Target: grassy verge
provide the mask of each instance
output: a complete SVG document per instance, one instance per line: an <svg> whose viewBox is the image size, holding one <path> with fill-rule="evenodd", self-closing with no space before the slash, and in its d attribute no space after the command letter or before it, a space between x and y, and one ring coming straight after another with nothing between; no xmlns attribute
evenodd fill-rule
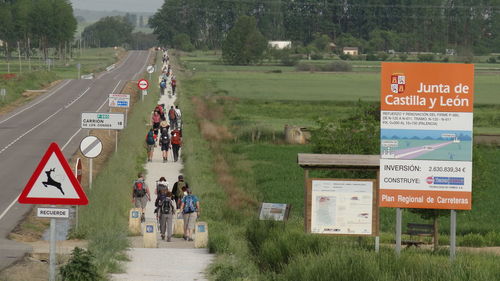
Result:
<svg viewBox="0 0 500 281"><path fill-rule="evenodd" d="M185 73L179 76L183 86L183 92L190 96L181 95L181 104L186 122L184 152L186 173L202 201L203 218L210 226L209 250L219 255L209 270L214 280L496 280L500 275L500 270L495 264L500 261L498 256L470 254L461 253L455 262L448 262L447 251L430 252L406 250L399 259L391 249L383 249L380 254L374 253L372 239L363 239L339 237L327 237L305 234L303 230L303 175L296 163L296 153L310 151L310 147L282 145L267 141L252 143L244 138L235 138L233 130L226 131L238 124L240 131L255 124L246 120L253 114L263 120L292 115L292 106L285 105L282 112L277 100L269 103L256 101L245 110L239 110L248 99L236 99L220 95L219 84L207 79L207 74L192 76ZM255 201L292 203L292 217L286 224L256 221L257 208ZM388 213L382 222L389 226L393 215ZM489 183L485 182L483 187L486 194ZM488 222L497 224L493 215ZM492 150L486 150L483 154L492 154ZM272 107L275 111L266 110L266 106ZM463 240L474 241L475 236ZM480 218L470 218L469 223ZM302 113L300 105L296 112ZM461 215L460 220L468 215ZM390 237L390 232L383 235Z"/></svg>
<svg viewBox="0 0 500 281"><path fill-rule="evenodd" d="M119 59L123 57L125 53L123 49L115 50L110 47L105 49L86 49L82 56L78 56L66 62L61 62L54 60L56 63L49 72L43 62L36 60L32 60L32 72L28 72L28 62L22 60L22 66L23 72L19 74L19 65L11 62L11 73L17 74L15 78L8 80L0 78L0 88L4 88L8 91L5 100L0 99L0 110L4 110L8 105L19 105L32 99L37 96L24 94L26 90L35 90L44 88L48 86L53 82L60 79L76 79L78 75L77 64L81 63L81 74L94 73L102 71L108 66L114 63ZM0 60L0 73L7 73L6 61Z"/></svg>
<svg viewBox="0 0 500 281"><path fill-rule="evenodd" d="M93 190L87 190L90 205L80 208L80 227L75 231L74 236L79 237L86 237L89 241L89 249L96 255L96 263L100 272L104 274L121 270L119 262L125 258L123 251L128 247L128 230L127 226L128 212L131 206L130 199L130 187L138 172L143 170L143 165L146 159L143 138L147 130L146 123L148 123L150 111L157 102L157 96L152 94L145 97L144 102L137 102L134 106L128 117L127 127L121 131L118 146L118 153L113 154L106 165L99 173L93 183ZM139 95L139 91L135 91L135 95Z"/></svg>

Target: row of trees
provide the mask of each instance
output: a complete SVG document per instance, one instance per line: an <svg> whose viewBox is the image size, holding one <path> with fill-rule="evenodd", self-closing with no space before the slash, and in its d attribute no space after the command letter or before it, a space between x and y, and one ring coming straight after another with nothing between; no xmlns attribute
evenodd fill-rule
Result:
<svg viewBox="0 0 500 281"><path fill-rule="evenodd" d="M40 49L44 58L48 58L48 48L56 48L60 58L64 58L69 50L68 46L72 43L77 26L77 22L73 14L73 9L69 0L0 0L0 40L5 41L4 48L5 52L8 58L13 48L19 48L26 57L31 56L33 47Z"/></svg>
<svg viewBox="0 0 500 281"><path fill-rule="evenodd" d="M147 49L157 45L156 35L152 34L147 34L140 32L132 33L134 26L131 22L130 17L115 16L111 17L105 17L91 25L87 26L82 33L82 38L88 47L106 47L123 46L135 49Z"/></svg>
<svg viewBox="0 0 500 281"><path fill-rule="evenodd" d="M225 37L238 18L243 15L256 17L258 28L268 40L290 40L307 45L314 40L314 34L325 34L339 46L356 46L371 51L381 51L393 49L397 51L431 51L442 52L449 47L464 52L484 53L494 51L500 51L500 17L499 12L500 0L483 0L479 1L459 0L428 0L424 2L416 0L244 0L165 0L163 6L149 21L162 43L171 42L177 34L186 34L195 47L220 48Z"/></svg>

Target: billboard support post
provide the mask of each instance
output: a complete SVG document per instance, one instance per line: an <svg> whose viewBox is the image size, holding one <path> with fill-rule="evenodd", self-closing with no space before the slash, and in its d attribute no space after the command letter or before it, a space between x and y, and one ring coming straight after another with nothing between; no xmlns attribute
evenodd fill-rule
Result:
<svg viewBox="0 0 500 281"><path fill-rule="evenodd" d="M401 249L401 245L402 227L402 209L400 208L396 208L396 248L395 248L397 256L400 256Z"/></svg>
<svg viewBox="0 0 500 281"><path fill-rule="evenodd" d="M450 219L450 260L454 261L453 260L455 259L456 251L456 224L457 226L456 219L456 210L451 210Z"/></svg>

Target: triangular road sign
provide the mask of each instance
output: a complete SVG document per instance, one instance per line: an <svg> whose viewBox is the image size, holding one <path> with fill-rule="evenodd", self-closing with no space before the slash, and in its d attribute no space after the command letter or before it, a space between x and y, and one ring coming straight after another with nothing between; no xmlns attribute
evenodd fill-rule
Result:
<svg viewBox="0 0 500 281"><path fill-rule="evenodd" d="M88 199L66 160L59 147L56 143L51 143L49 147L31 177L20 196L18 202L24 204L39 204L62 205L88 205Z"/></svg>

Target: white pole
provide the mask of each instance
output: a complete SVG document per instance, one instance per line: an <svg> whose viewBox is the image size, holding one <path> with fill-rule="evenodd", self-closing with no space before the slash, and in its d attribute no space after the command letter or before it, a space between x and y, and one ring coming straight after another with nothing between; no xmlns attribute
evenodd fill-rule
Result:
<svg viewBox="0 0 500 281"><path fill-rule="evenodd" d="M456 212L455 210L451 210L450 219L450 260L454 261L456 254Z"/></svg>
<svg viewBox="0 0 500 281"><path fill-rule="evenodd" d="M401 251L401 244L402 226L402 209L400 208L396 208L396 248L395 248L397 256L399 256Z"/></svg>
<svg viewBox="0 0 500 281"><path fill-rule="evenodd" d="M20 44L18 40L17 42L18 50L19 66L19 73L22 73L22 70L21 57Z"/></svg>
<svg viewBox="0 0 500 281"><path fill-rule="evenodd" d="M90 158L89 161L89 188L92 189L92 160L94 159Z"/></svg>
<svg viewBox="0 0 500 281"><path fill-rule="evenodd" d="M55 281L56 279L56 227L56 220L55 218L51 218L50 223L50 240L49 261L49 281Z"/></svg>
<svg viewBox="0 0 500 281"><path fill-rule="evenodd" d="M375 252L378 253L380 248L380 238L379 236L375 236Z"/></svg>
<svg viewBox="0 0 500 281"><path fill-rule="evenodd" d="M118 147L118 130L115 130L115 153L117 153Z"/></svg>

